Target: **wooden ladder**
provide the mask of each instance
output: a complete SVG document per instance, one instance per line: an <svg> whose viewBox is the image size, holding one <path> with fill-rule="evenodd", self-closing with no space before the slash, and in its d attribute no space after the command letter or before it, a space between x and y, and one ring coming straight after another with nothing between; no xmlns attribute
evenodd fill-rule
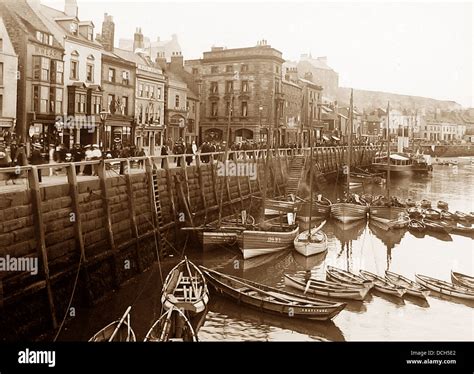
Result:
<svg viewBox="0 0 474 374"><path fill-rule="evenodd" d="M168 247L166 244L164 233L162 227L164 226L163 221L161 202L159 191L159 186L157 170L155 166L153 166L153 170L152 174L153 184L154 206L156 218L157 222L156 221L159 237L158 243L161 254L166 254Z"/></svg>
<svg viewBox="0 0 474 374"><path fill-rule="evenodd" d="M296 195L299 189L301 180L304 174L305 168L306 160L304 156L296 156L291 165L288 179L287 188L287 193L290 194Z"/></svg>

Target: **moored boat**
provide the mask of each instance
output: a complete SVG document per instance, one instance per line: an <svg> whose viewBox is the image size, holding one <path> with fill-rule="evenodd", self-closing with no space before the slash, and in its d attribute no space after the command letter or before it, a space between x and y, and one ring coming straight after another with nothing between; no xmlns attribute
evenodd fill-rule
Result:
<svg viewBox="0 0 474 374"><path fill-rule="evenodd" d="M431 208L432 206L432 205L431 201L430 201L426 199L422 199L419 203L420 207L426 209Z"/></svg>
<svg viewBox="0 0 474 374"><path fill-rule="evenodd" d="M399 297L403 297L406 292L406 289L402 287L393 285L383 278L375 274L364 270L360 270L360 274L364 279L372 281L374 284L374 288L379 291L383 293Z"/></svg>
<svg viewBox="0 0 474 374"><path fill-rule="evenodd" d="M474 277L457 272L451 271L451 279L453 284L454 284L474 290Z"/></svg>
<svg viewBox="0 0 474 374"><path fill-rule="evenodd" d="M344 223L347 223L363 219L366 219L367 215L368 207L365 203L360 200L360 202L338 202L331 205L331 215L335 218Z"/></svg>
<svg viewBox="0 0 474 374"><path fill-rule="evenodd" d="M426 229L426 227L424 223L418 220L411 219L408 225L408 229L412 232L424 232Z"/></svg>
<svg viewBox="0 0 474 374"><path fill-rule="evenodd" d="M310 201L303 201L299 207L297 219L304 222L308 222L310 217L314 219L319 219L328 217L331 211L331 206L332 204L330 200L326 198L320 194L313 200L312 205ZM310 207L312 208L310 213Z"/></svg>
<svg viewBox="0 0 474 374"><path fill-rule="evenodd" d="M294 241L294 246L297 252L305 256L309 256L324 252L327 248L327 237L325 233L319 229L325 225L326 220L317 227L303 232L298 234Z"/></svg>
<svg viewBox="0 0 474 374"><path fill-rule="evenodd" d="M402 287L406 289L406 294L413 296L419 297L425 299L429 295L430 291L416 282L411 280L407 278L402 275L386 270L385 275L386 280L396 286Z"/></svg>
<svg viewBox="0 0 474 374"><path fill-rule="evenodd" d="M89 340L89 342L135 342L136 338L135 334L131 326L130 320L130 316L131 306L129 306L122 317L118 320L111 323L100 330L92 337Z"/></svg>
<svg viewBox="0 0 474 374"><path fill-rule="evenodd" d="M441 217L440 212L437 210L430 208L426 208L428 209L424 209L423 213L424 217L430 220L439 220Z"/></svg>
<svg viewBox="0 0 474 374"><path fill-rule="evenodd" d="M406 199L405 203L407 207L415 207L416 205L416 201L415 201L410 198L409 198L407 199Z"/></svg>
<svg viewBox="0 0 474 374"><path fill-rule="evenodd" d="M398 218L388 222L387 224L390 229L403 229L407 227L411 220L407 213L401 213Z"/></svg>
<svg viewBox="0 0 474 374"><path fill-rule="evenodd" d="M369 216L370 220L375 220L387 224L398 219L406 214L406 208L401 207L387 206L370 206L369 211Z"/></svg>
<svg viewBox="0 0 474 374"><path fill-rule="evenodd" d="M460 286L441 280L420 274L416 274L415 277L417 282L429 289L435 291L444 295L451 296L463 299L474 300L474 290L470 289L466 287Z"/></svg>
<svg viewBox="0 0 474 374"><path fill-rule="evenodd" d="M440 200L439 202L438 200L437 207L440 209L444 210L448 210L449 206L447 202Z"/></svg>
<svg viewBox="0 0 474 374"><path fill-rule="evenodd" d="M422 221L424 225L425 225L427 230L429 230L446 234L448 234L451 232L452 228L450 225L442 221L434 221L424 218L423 217Z"/></svg>
<svg viewBox="0 0 474 374"><path fill-rule="evenodd" d="M420 219L423 217L423 213L421 209L418 207L410 207L412 208L408 208L407 211L410 218L415 219Z"/></svg>
<svg viewBox="0 0 474 374"><path fill-rule="evenodd" d="M167 342L172 341L195 342L199 341L197 334L194 330L189 320L181 310L173 306L162 314L159 319L155 322L147 333L144 342Z"/></svg>
<svg viewBox="0 0 474 374"><path fill-rule="evenodd" d="M291 318L299 318L313 320L327 321L333 318L337 315L345 308L346 304L342 303L335 303L289 292L244 279L218 272L207 268L201 267L208 281L217 292L245 305L267 312Z"/></svg>
<svg viewBox="0 0 474 374"><path fill-rule="evenodd" d="M470 213L464 213L460 211L457 211L454 213L458 220L463 221L467 221L469 222L473 220L473 215Z"/></svg>
<svg viewBox="0 0 474 374"><path fill-rule="evenodd" d="M328 265L326 269L326 274L329 279L336 282L349 285L355 287L362 288L367 288L369 289L373 287L373 282L365 279L355 274L336 267L330 266Z"/></svg>
<svg viewBox="0 0 474 374"><path fill-rule="evenodd" d="M333 298L357 300L363 300L369 291L369 288L352 287L350 285L332 282L312 279L308 279L304 276L295 274L295 275L284 274L285 281L285 285L291 287L304 291L306 293Z"/></svg>
<svg viewBox="0 0 474 374"><path fill-rule="evenodd" d="M440 212L440 216L442 220L447 220L452 221L457 220L457 219L456 215L452 213L447 210L441 210Z"/></svg>

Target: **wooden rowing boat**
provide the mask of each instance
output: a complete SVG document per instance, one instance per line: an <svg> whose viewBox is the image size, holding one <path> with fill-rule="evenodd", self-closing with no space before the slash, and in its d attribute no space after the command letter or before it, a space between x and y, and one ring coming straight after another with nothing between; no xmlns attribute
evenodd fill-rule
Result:
<svg viewBox="0 0 474 374"><path fill-rule="evenodd" d="M457 272L451 271L451 279L453 284L455 284L459 286L466 287L472 290L474 290L474 277L470 276Z"/></svg>
<svg viewBox="0 0 474 374"><path fill-rule="evenodd" d="M312 279L308 279L304 276L300 275L292 275L284 274L285 281L285 285L291 287L316 295L333 298L357 300L364 300L369 291L368 288L353 287L349 285L340 283Z"/></svg>
<svg viewBox="0 0 474 374"><path fill-rule="evenodd" d="M399 207L385 206L370 206L369 211L369 216L370 220L373 220L387 224L397 220L402 216L406 215L406 208Z"/></svg>
<svg viewBox="0 0 474 374"><path fill-rule="evenodd" d="M179 309L175 307L172 307L164 313L160 317L152 326L149 331L148 331L144 340L146 342L167 342L172 341L195 342L199 341L197 334L186 315Z"/></svg>
<svg viewBox="0 0 474 374"><path fill-rule="evenodd" d="M184 311L188 318L192 318L204 312L209 299L209 293L204 276L198 267L186 258L174 267L167 276L164 283L161 300L164 310L168 310L174 307Z"/></svg>
<svg viewBox="0 0 474 374"><path fill-rule="evenodd" d="M122 317L118 320L111 323L100 330L94 336L89 339L89 342L136 342L136 337L130 323L130 316L131 306L129 306Z"/></svg>
<svg viewBox="0 0 474 374"><path fill-rule="evenodd" d="M432 206L432 205L431 201L430 201L426 199L422 199L419 203L420 207L425 209L433 207Z"/></svg>
<svg viewBox="0 0 474 374"><path fill-rule="evenodd" d="M438 200L437 207L440 209L444 210L448 210L449 207L447 202L440 200L439 202Z"/></svg>
<svg viewBox="0 0 474 374"><path fill-rule="evenodd" d="M442 210L441 209L440 214L441 219L446 220L453 221L457 220L457 219L456 215L452 213L447 210Z"/></svg>
<svg viewBox="0 0 474 374"><path fill-rule="evenodd" d="M412 232L417 232L421 233L425 231L426 229L426 227L424 223L420 221L412 219L409 223L408 226L408 230Z"/></svg>
<svg viewBox="0 0 474 374"><path fill-rule="evenodd" d="M325 233L320 229L325 225L326 221L323 221L319 226L303 232L298 234L294 241L294 246L297 252L305 256L310 256L318 254L323 252L327 250L327 237Z"/></svg>
<svg viewBox="0 0 474 374"><path fill-rule="evenodd" d="M382 277L370 272L364 270L360 270L360 274L364 279L372 281L374 284L374 288L379 291L383 293L399 297L404 297L402 296L406 293L406 289L402 287L396 286L390 283Z"/></svg>
<svg viewBox="0 0 474 374"><path fill-rule="evenodd" d="M408 208L407 211L410 218L415 219L419 219L423 218L423 211L418 207L410 207L412 208Z"/></svg>
<svg viewBox="0 0 474 374"><path fill-rule="evenodd" d="M387 224L390 229L403 229L407 227L411 220L407 213L405 212L406 213L401 213L398 218L390 221Z"/></svg>
<svg viewBox="0 0 474 374"><path fill-rule="evenodd" d="M410 198L409 198L407 199L406 199L405 203L407 207L415 207L416 205L416 201L415 201Z"/></svg>
<svg viewBox="0 0 474 374"><path fill-rule="evenodd" d="M316 219L320 219L329 217L331 210L331 206L332 204L330 200L326 198L319 194L313 201L313 204L309 201L304 200L299 207L297 219L304 222L308 221L310 216ZM312 207L310 213L310 206Z"/></svg>
<svg viewBox="0 0 474 374"><path fill-rule="evenodd" d="M332 319L344 309L347 304L341 303L334 303L285 291L271 287L255 282L222 273L204 267L200 267L209 282L216 291L242 304L267 312L287 317L314 320L327 321Z"/></svg>
<svg viewBox="0 0 474 374"><path fill-rule="evenodd" d="M344 223L347 223L363 219L366 219L368 209L367 205L345 202L339 202L331 205L331 215L338 220Z"/></svg>
<svg viewBox="0 0 474 374"><path fill-rule="evenodd" d="M326 274L329 279L333 281L338 283L345 284L358 288L365 288L369 289L374 286L373 282L365 279L357 275L339 268L328 265L326 269Z"/></svg>
<svg viewBox="0 0 474 374"><path fill-rule="evenodd" d="M429 289L445 295L470 300L474 300L474 290L466 287L460 286L441 280L430 277L424 275L416 274L415 277L417 282Z"/></svg>
<svg viewBox="0 0 474 374"><path fill-rule="evenodd" d="M272 253L289 248L293 247L294 240L298 234L299 230L298 225L269 225L268 227L264 227L261 229L256 228L253 230L244 230L239 239L239 246L243 255L244 259L247 259L261 255Z"/></svg>
<svg viewBox="0 0 474 374"><path fill-rule="evenodd" d="M452 229L450 225L445 223L441 221L436 222L425 218L423 218L422 221L425 225L427 229L427 230L431 230L437 232L448 234L450 233Z"/></svg>
<svg viewBox="0 0 474 374"><path fill-rule="evenodd" d="M385 273L385 279L390 283L396 286L402 287L406 289L406 294L426 299L430 292L429 290L417 283L399 274L386 270Z"/></svg>
<svg viewBox="0 0 474 374"><path fill-rule="evenodd" d="M429 209L425 209L423 212L424 217L430 220L439 220L441 217L441 215L439 211L434 209L428 208Z"/></svg>
<svg viewBox="0 0 474 374"><path fill-rule="evenodd" d="M472 219L472 215L470 214L464 213L460 211L457 211L454 213L457 219L463 221L471 221Z"/></svg>

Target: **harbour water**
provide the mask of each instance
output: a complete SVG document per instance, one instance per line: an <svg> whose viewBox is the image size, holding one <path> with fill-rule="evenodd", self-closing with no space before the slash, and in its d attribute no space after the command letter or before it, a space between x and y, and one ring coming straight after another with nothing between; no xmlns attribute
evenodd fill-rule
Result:
<svg viewBox="0 0 474 374"><path fill-rule="evenodd" d="M397 299L375 292L362 302L349 302L346 308L330 323L311 322L268 315L239 305L222 297L212 296L205 324L198 332L201 341L245 341L249 340L270 341L391 341L474 341L474 303L446 297L428 296L428 303L412 298ZM474 242L471 238L457 235L444 236L427 234L423 237L416 237L404 230L384 231L372 223L362 221L348 226L330 220L324 228L329 240L329 247L327 253L306 258L291 250L244 261L238 250L218 249L204 253L192 248L186 248L185 252L191 260L205 266L277 287L284 287L283 274L311 271L315 277L324 279L326 265L333 265L356 272L361 268L381 275L388 269L414 279L414 274L418 273L449 281L451 269L468 274L474 274ZM176 262L178 258L170 258L132 280L106 300L91 308L76 310L76 315L61 333L59 340L88 340L95 332L121 315L128 305L132 305L132 325L139 341L143 338L147 330L160 315L162 279ZM392 176L391 193L403 199L410 198L418 200L425 198L431 200L435 205L438 200L448 201L450 210L474 211L474 165L460 164L456 166L435 166L430 176ZM365 193L383 193L383 186L373 185ZM329 194L334 188L327 186Z"/></svg>

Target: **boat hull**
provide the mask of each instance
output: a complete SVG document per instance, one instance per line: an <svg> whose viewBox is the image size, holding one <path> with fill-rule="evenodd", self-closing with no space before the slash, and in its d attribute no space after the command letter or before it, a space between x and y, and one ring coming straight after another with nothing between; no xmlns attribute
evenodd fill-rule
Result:
<svg viewBox="0 0 474 374"><path fill-rule="evenodd" d="M338 220L344 223L352 222L358 220L365 219L367 216L368 207L367 206L350 203L336 203L331 206L331 215Z"/></svg>
<svg viewBox="0 0 474 374"><path fill-rule="evenodd" d="M325 234L321 232L321 238L322 237L321 241L317 242L308 240L308 231L299 234L295 239L294 244L295 250L299 253L307 257L321 253L327 250L327 238Z"/></svg>
<svg viewBox="0 0 474 374"><path fill-rule="evenodd" d="M470 300L474 300L474 291L469 289L454 285L444 281L439 280L429 277L417 274L415 276L417 282L429 289L437 292L444 295L465 299Z"/></svg>
<svg viewBox="0 0 474 374"><path fill-rule="evenodd" d="M453 284L454 284L474 290L474 277L471 277L457 272L451 271L451 279Z"/></svg>
<svg viewBox="0 0 474 374"><path fill-rule="evenodd" d="M403 287L406 289L406 294L412 296L421 298L426 299L430 292L429 290L421 286L417 283L401 275L392 272L387 270L385 273L385 277L389 283L391 283L396 286Z"/></svg>
<svg viewBox="0 0 474 374"><path fill-rule="evenodd" d="M406 292L406 289L394 286L385 280L381 277L377 275L364 270L360 270L360 275L365 279L370 280L374 282L374 289L375 289L382 293L398 297L403 297Z"/></svg>
<svg viewBox="0 0 474 374"><path fill-rule="evenodd" d="M387 224L398 219L401 216L406 214L406 209L401 207L371 206L369 209L369 216L370 220L373 220Z"/></svg>
<svg viewBox="0 0 474 374"><path fill-rule="evenodd" d="M268 231L246 230L242 232L241 239L239 245L245 260L253 257L276 252L293 247L294 240L298 234L299 230L297 226L293 230L280 232L274 231Z"/></svg>

